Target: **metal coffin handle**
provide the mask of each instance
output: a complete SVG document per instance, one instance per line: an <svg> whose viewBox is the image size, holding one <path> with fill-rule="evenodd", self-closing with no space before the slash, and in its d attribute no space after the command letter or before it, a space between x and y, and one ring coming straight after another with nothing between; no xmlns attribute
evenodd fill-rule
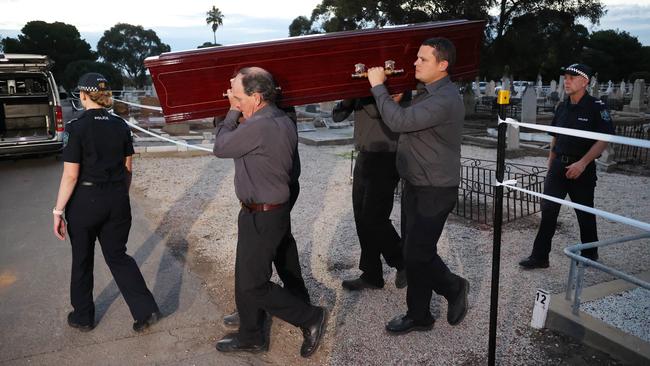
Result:
<svg viewBox="0 0 650 366"><path fill-rule="evenodd" d="M395 69L395 61L391 60L386 60L384 66L384 71L387 76L399 74L405 73L403 69ZM353 78L367 78L367 74L365 64L361 63L357 63L355 66L355 72L350 76Z"/></svg>

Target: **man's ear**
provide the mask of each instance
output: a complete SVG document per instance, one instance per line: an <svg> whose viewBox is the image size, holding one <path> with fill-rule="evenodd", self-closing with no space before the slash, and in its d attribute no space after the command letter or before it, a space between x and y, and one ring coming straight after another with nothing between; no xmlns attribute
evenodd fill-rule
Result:
<svg viewBox="0 0 650 366"><path fill-rule="evenodd" d="M450 63L446 60L444 60L439 63L439 71L444 71L448 72L449 64Z"/></svg>

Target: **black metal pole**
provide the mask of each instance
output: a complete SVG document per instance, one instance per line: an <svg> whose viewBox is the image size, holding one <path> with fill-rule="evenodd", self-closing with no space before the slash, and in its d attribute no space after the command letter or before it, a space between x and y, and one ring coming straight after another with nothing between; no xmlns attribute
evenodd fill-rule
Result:
<svg viewBox="0 0 650 366"><path fill-rule="evenodd" d="M499 290L500 257L501 241L501 234L503 215L503 186L499 185L494 187L495 191L494 197L494 220L493 243L492 269L491 288L490 311L488 365L492 366L495 365L496 340ZM503 182L504 178L505 162L506 136L507 124L501 122L498 126L497 157L496 176L497 182ZM499 114L504 120L506 117L506 104L500 104Z"/></svg>

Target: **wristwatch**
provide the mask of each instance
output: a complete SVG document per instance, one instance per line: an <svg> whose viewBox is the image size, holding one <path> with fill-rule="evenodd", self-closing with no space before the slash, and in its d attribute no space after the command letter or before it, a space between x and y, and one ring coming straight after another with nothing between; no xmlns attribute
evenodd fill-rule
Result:
<svg viewBox="0 0 650 366"><path fill-rule="evenodd" d="M62 216L64 214L64 210L58 210L55 208L57 207L53 208L52 213L55 215Z"/></svg>

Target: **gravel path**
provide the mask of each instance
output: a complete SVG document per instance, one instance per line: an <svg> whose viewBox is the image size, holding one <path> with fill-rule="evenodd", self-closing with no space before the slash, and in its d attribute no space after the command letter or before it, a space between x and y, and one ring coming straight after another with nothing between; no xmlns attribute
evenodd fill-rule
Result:
<svg viewBox="0 0 650 366"><path fill-rule="evenodd" d="M459 326L451 327L445 321L447 301L435 295L432 303L432 311L439 320L432 331L396 337L385 334L384 325L392 317L405 311L405 291L393 287L394 271L386 266L384 289L354 293L341 290L341 280L359 275L357 267L360 250L352 215L349 152L352 146L316 147L300 145L302 163L301 194L292 213L293 229L301 256L304 276L314 303L327 306L330 316L324 346L309 362L319 364L340 365L363 364L430 364L435 365L486 364L487 358L492 236L491 228L451 216L438 245L440 254L452 270L468 278L471 284L469 314ZM153 222L165 228L168 246L187 245L195 257L195 268L207 283L216 307L226 313L234 309L233 279L238 205L233 188L234 167L232 161L203 156L190 158L135 158L134 199L150 202L148 215ZM561 364L571 357L572 362L615 364L608 356L544 331L534 331L529 325L536 288L543 288L554 293L563 292L570 262L562 253L562 248L579 241L577 221L572 210L562 208L549 269L523 272L516 263L529 254L539 220L537 215L505 225L503 229L497 360L502 365L542 364ZM649 223L650 178L617 174L599 173L595 206ZM299 331L279 320L274 321L270 352L259 357L261 363L284 364L307 364L297 355L302 336ZM646 243L632 243L624 246L604 248L600 255L602 262L630 273L648 270L650 255ZM599 234L602 239L637 233L636 229L599 219ZM495 150L463 145L463 156L495 160ZM611 276L589 269L585 276L586 286L610 280ZM525 157L508 161L545 166L546 158ZM392 217L399 226L399 203L395 203Z"/></svg>
<svg viewBox="0 0 650 366"><path fill-rule="evenodd" d="M581 310L625 332L636 336L650 343L650 291L642 288L635 288L635 289L611 295L600 299L582 303L580 304Z"/></svg>

